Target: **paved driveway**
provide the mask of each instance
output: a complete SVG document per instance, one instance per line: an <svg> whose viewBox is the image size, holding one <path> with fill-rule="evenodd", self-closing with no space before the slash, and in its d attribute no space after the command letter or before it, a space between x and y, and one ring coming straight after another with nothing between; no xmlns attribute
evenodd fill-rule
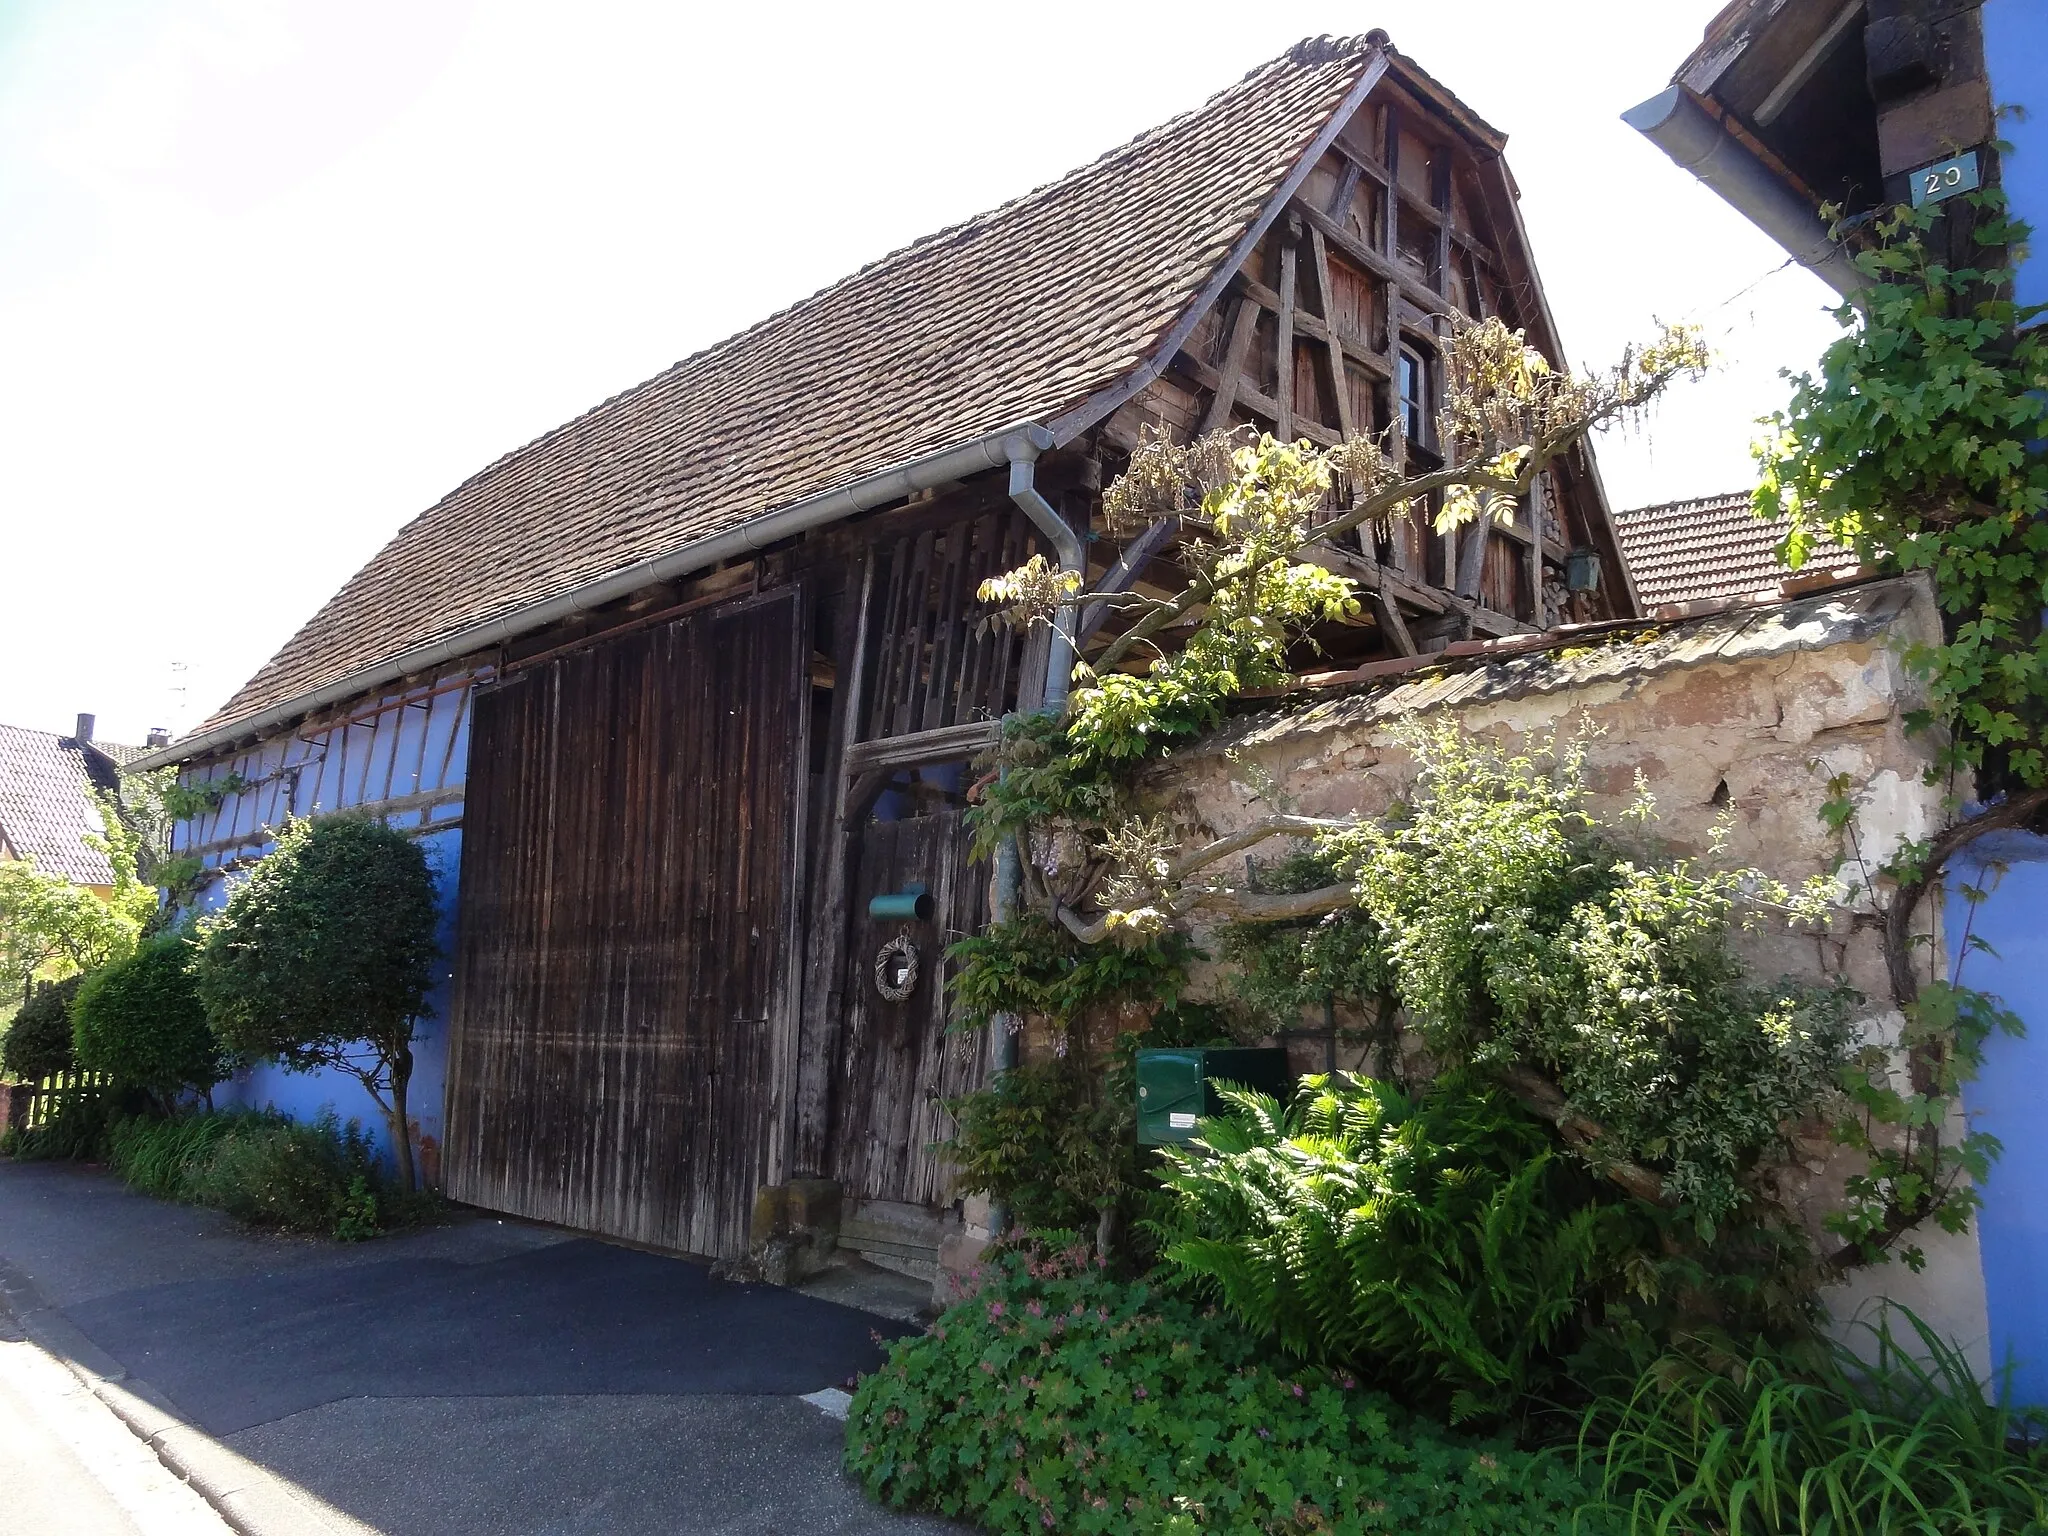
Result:
<svg viewBox="0 0 2048 1536"><path fill-rule="evenodd" d="M902 1332L902 1325L812 1296L712 1280L702 1266L515 1223L473 1217L446 1227L352 1246L244 1233L216 1213L148 1201L89 1169L0 1162L0 1254L17 1307L44 1307L158 1396L185 1422L365 1527L379 1532L936 1532L950 1527L890 1516L869 1506L837 1472L842 1426L799 1397L871 1368L880 1356L876 1335Z"/></svg>

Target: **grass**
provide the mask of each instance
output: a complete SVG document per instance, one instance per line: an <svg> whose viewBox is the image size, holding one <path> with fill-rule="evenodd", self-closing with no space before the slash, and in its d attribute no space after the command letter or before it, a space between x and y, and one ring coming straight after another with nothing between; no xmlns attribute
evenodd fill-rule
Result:
<svg viewBox="0 0 2048 1536"><path fill-rule="evenodd" d="M1855 1325L1855 1344L1816 1344L1802 1357L1764 1349L1735 1355L1689 1340L1653 1361L1627 1398L1604 1398L1585 1413L1579 1441L1581 1467L1600 1490L1603 1508L1634 1536L2012 1536L2048 1532L2048 1448L2042 1421L2016 1413L1977 1381L1962 1353L1905 1308L1892 1306ZM1893 1316L1909 1324L1902 1336Z"/></svg>

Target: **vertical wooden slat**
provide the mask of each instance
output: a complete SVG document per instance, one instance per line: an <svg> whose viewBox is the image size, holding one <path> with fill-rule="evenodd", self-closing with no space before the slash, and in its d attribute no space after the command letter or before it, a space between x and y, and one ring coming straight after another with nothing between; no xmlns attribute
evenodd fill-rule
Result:
<svg viewBox="0 0 2048 1536"><path fill-rule="evenodd" d="M475 697L449 1062L447 1162L449 1193L470 1202L671 1248L730 1254L744 1247L749 1206L772 1142L771 1035L777 1002L788 1002L799 937L791 931L807 694L797 588L562 657Z"/></svg>

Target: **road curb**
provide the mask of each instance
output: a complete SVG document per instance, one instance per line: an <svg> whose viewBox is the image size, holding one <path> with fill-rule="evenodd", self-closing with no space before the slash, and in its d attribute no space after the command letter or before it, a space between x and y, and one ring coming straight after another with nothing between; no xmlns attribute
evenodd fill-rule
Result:
<svg viewBox="0 0 2048 1536"><path fill-rule="evenodd" d="M326 1507L181 1419L171 1403L147 1383L138 1380L46 1301L28 1276L0 1258L0 1310L9 1314L32 1344L64 1367L175 1475L193 1489L239 1536L361 1536L368 1528Z"/></svg>

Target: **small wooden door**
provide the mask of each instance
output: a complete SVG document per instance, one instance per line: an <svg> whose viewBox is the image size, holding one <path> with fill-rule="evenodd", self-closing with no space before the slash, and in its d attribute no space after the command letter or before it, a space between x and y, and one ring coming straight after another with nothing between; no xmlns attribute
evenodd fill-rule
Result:
<svg viewBox="0 0 2048 1536"><path fill-rule="evenodd" d="M833 1172L850 1198L932 1206L950 1198L950 1172L931 1147L953 1133L940 1101L980 1087L987 1046L980 1033L948 1032L945 948L960 937L979 931L986 923L987 869L967 864L968 833L959 809L943 808L897 820L870 820L857 836L849 909L848 969L834 1106ZM874 971L883 948L899 936L917 947L918 978L909 998L897 1002L883 996ZM869 899L915 882L934 893L934 918L926 921L869 918Z"/></svg>
<svg viewBox="0 0 2048 1536"><path fill-rule="evenodd" d="M696 615L539 665L477 696L468 779L447 1096L447 1188L452 1197L483 1206L699 1254L743 1253L752 1198L765 1176L794 1064L776 1059L797 945L795 872L805 778L808 703L801 595L790 589L711 613Z"/></svg>

